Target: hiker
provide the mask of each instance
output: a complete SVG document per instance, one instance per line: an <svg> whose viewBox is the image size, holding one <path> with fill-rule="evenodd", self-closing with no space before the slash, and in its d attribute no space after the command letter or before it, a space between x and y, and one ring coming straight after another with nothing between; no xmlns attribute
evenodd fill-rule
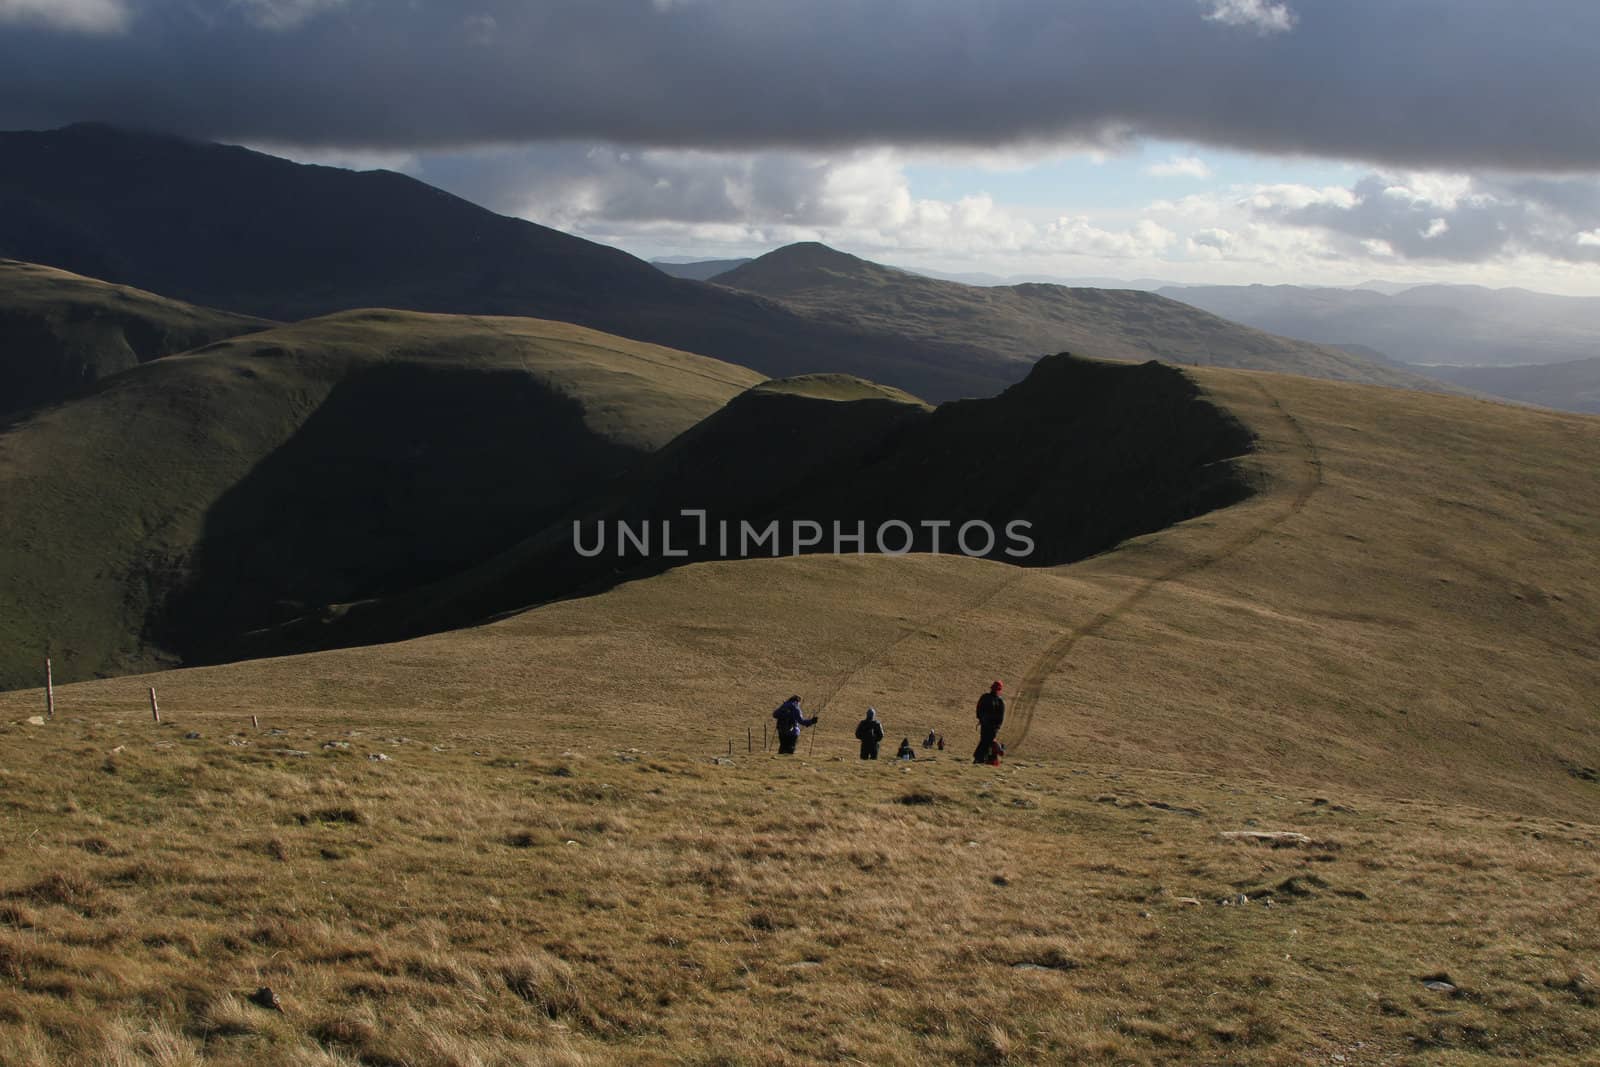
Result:
<svg viewBox="0 0 1600 1067"><path fill-rule="evenodd" d="M855 736L861 742L860 755L861 760L877 760L879 753L879 746L884 735L882 724L878 721L876 708L867 708L866 716L857 726Z"/></svg>
<svg viewBox="0 0 1600 1067"><path fill-rule="evenodd" d="M936 747L938 751L945 751L945 740L943 734L937 734Z"/></svg>
<svg viewBox="0 0 1600 1067"><path fill-rule="evenodd" d="M818 722L819 716L807 719L801 709L801 698L797 695L792 695L772 713L777 723L777 732L779 745L778 754L794 754L802 727L814 726Z"/></svg>
<svg viewBox="0 0 1600 1067"><path fill-rule="evenodd" d="M1004 684L999 680L995 680L987 693L980 697L975 710L980 730L980 736L973 758L974 765L989 763L994 753L994 745L1005 715L1005 704L1001 694Z"/></svg>
<svg viewBox="0 0 1600 1067"><path fill-rule="evenodd" d="M936 732L930 729L922 744L922 749L929 749L933 748L936 742Z"/></svg>
<svg viewBox="0 0 1600 1067"><path fill-rule="evenodd" d="M900 760L916 760L915 752L910 742L909 737L904 737L899 747L896 758Z"/></svg>

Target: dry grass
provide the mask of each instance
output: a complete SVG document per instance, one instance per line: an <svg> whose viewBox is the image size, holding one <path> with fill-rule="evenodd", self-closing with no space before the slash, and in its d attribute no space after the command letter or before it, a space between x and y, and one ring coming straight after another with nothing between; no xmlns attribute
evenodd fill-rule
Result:
<svg viewBox="0 0 1600 1067"><path fill-rule="evenodd" d="M1334 800L1244 782L1023 761L994 771L947 757L902 765L845 759L836 740L811 759L738 754L732 763L598 743L554 753L538 742L432 735L404 741L306 728L182 738L178 728L73 722L0 731L5 793L0 939L0 1063L152 1063L501 1064L915 1062L1263 1063L1398 1062L1448 1053L1457 1062L1580 1062L1600 1044L1597 826L1341 793ZM1226 842L1219 832L1251 826L1301 830L1314 844L1280 849ZM248 999L263 985L281 997L281 1014ZM89 838L111 842L116 856L83 850ZM1444 995L1421 984L1438 976L1458 987ZM109 748L121 748L117 775L102 768ZM935 798L928 805L899 803L912 790Z"/></svg>
<svg viewBox="0 0 1600 1067"><path fill-rule="evenodd" d="M1052 573L956 559L806 559L695 566L480 628L407 643L64 687L55 724L30 727L40 693L0 693L0 1063L888 1063L1593 1063L1600 1044L1595 783L1579 773L1600 764L1596 725L1600 432L1594 420L1312 382L1212 372L1201 380L1260 435L1261 497ZM1032 677L1028 736L1000 771L963 764L975 693L993 676ZM738 751L774 702L791 691L824 708L815 756L783 761ZM955 747L935 762L859 764L848 729L868 702L882 710L892 739L940 728ZM1310 845L1277 849L1221 840L1235 829L1297 830ZM149 725L144 685L160 685L166 727ZM283 997L282 1015L243 999L265 984Z"/></svg>

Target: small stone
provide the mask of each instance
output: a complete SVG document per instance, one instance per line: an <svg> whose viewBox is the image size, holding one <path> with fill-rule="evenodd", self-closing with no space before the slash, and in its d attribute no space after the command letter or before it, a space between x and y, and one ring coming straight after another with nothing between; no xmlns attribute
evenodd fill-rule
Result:
<svg viewBox="0 0 1600 1067"><path fill-rule="evenodd" d="M45 724L45 717L36 715L30 717L26 720L29 725L41 726Z"/></svg>
<svg viewBox="0 0 1600 1067"><path fill-rule="evenodd" d="M192 740L196 739L200 739L202 735L197 731L187 731L184 738Z"/></svg>
<svg viewBox="0 0 1600 1067"><path fill-rule="evenodd" d="M382 753L371 753L368 757L369 761L380 762L390 761L390 757Z"/></svg>
<svg viewBox="0 0 1600 1067"><path fill-rule="evenodd" d="M351 748L351 744L346 741L339 741L338 740L325 742L321 747L325 750L347 750Z"/></svg>
<svg viewBox="0 0 1600 1067"><path fill-rule="evenodd" d="M1197 907L1202 905L1202 901L1197 898L1191 897L1180 897L1175 899L1175 903L1185 906L1195 906Z"/></svg>
<svg viewBox="0 0 1600 1067"><path fill-rule="evenodd" d="M1445 993L1452 993L1456 991L1457 987L1453 984L1449 982L1440 980L1430 980L1423 983L1425 988L1431 991Z"/></svg>

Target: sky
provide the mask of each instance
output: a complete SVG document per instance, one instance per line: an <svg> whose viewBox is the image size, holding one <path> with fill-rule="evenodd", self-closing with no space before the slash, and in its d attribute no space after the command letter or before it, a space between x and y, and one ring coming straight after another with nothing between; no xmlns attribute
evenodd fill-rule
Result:
<svg viewBox="0 0 1600 1067"><path fill-rule="evenodd" d="M644 255L735 258L810 239L894 265L1011 276L1154 278L1190 283L1461 282L1600 296L1600 3L1590 0L468 0L0 0L0 129L35 129L92 120L248 145L306 161L397 169L489 207Z"/></svg>

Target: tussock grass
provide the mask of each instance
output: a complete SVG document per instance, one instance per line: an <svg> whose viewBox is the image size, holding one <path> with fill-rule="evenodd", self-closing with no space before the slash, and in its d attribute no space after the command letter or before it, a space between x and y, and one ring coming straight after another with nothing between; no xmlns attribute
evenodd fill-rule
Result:
<svg viewBox="0 0 1600 1067"><path fill-rule="evenodd" d="M742 757L727 765L656 749L619 760L614 741L565 748L566 777L547 774L532 737L424 733L381 766L333 752L269 763L249 757L263 743L312 748L327 727L175 747L156 727L64 721L47 730L0 727L8 827L25 815L29 834L7 833L0 901L0 1063L528 1064L873 1062L1290 1063L1447 1057L1452 1062L1581 1062L1600 1042L1594 971L1600 826L1340 791L1335 817L1308 794L1247 781L1026 760L980 769L951 754L905 767L842 758ZM1304 832L1338 817L1338 851L1241 847L1218 836L1248 820ZM104 776L98 751L121 745L129 775ZM281 1014L250 1001L262 985L281 997ZM115 856L83 849L90 835L117 842ZM1432 976L1448 976L1455 993L1427 991ZM1100 803L1110 794L1144 798L1139 806ZM355 752L381 743L356 729Z"/></svg>

